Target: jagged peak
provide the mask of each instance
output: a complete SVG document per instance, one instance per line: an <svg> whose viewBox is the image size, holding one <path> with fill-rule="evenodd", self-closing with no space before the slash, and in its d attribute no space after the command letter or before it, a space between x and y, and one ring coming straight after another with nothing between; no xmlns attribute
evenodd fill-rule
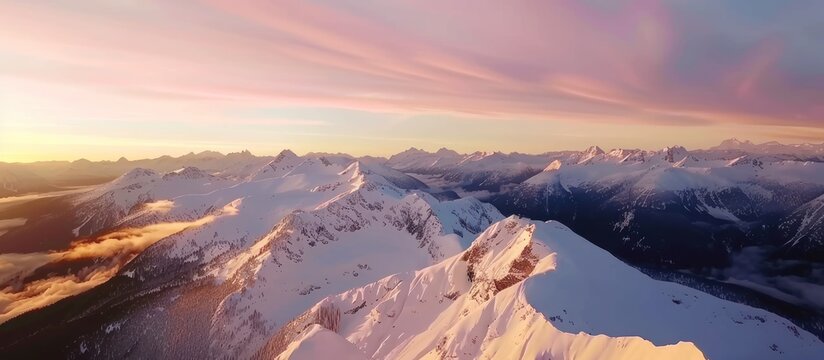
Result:
<svg viewBox="0 0 824 360"><path fill-rule="evenodd" d="M198 153L190 152L178 158L181 159L191 160L206 159L221 158L225 155L216 151L206 150Z"/></svg>
<svg viewBox="0 0 824 360"><path fill-rule="evenodd" d="M543 243L534 239L536 224L530 220L521 218L514 215L489 226L487 230L483 232L461 256L461 260L467 262L467 275L473 284L472 297L480 301L485 301L498 292L529 277L540 260L551 254L549 248Z"/></svg>
<svg viewBox="0 0 824 360"><path fill-rule="evenodd" d="M296 154L289 150L284 150L278 154L275 158L270 161L267 165L274 167L280 164L295 162L295 160L301 159Z"/></svg>
<svg viewBox="0 0 824 360"><path fill-rule="evenodd" d="M736 138L732 138L723 140L720 144L710 149L732 150L737 149L749 148L755 145L750 140L746 140L742 141Z"/></svg>
<svg viewBox="0 0 824 360"><path fill-rule="evenodd" d="M342 176L348 176L349 182L353 184L358 189L374 189L378 188L391 189L391 192L399 194L406 192L399 188L380 174L373 171L371 166L360 161L356 160L349 165L349 166L338 174Z"/></svg>
<svg viewBox="0 0 824 360"><path fill-rule="evenodd" d="M357 160L350 164L342 171L337 174L347 178L349 182L355 186L355 189L360 189L365 187L368 185L366 184L377 185L375 179L376 178L384 179L382 177L374 175L373 177L368 165L364 164L361 161ZM384 180L382 183L387 181Z"/></svg>
<svg viewBox="0 0 824 360"><path fill-rule="evenodd" d="M438 149L436 153L434 154L441 156L459 156L460 154L453 150L452 150L445 147L441 147L443 148Z"/></svg>
<svg viewBox="0 0 824 360"><path fill-rule="evenodd" d="M681 146L675 145L674 146L666 147L661 150L663 154L666 161L670 163L675 163L687 156L689 153L686 148Z"/></svg>
<svg viewBox="0 0 824 360"><path fill-rule="evenodd" d="M276 164L285 161L285 160L298 158L299 157L295 153L288 149L284 149L269 163L272 164Z"/></svg>
<svg viewBox="0 0 824 360"><path fill-rule="evenodd" d="M561 168L563 164L560 160L556 159L551 162L544 168L543 172L553 171L557 170Z"/></svg>
<svg viewBox="0 0 824 360"><path fill-rule="evenodd" d="M595 145L588 147L584 152L584 154L589 155L595 156L596 155L600 155L605 153L603 149L596 145Z"/></svg>
<svg viewBox="0 0 824 360"><path fill-rule="evenodd" d="M688 150L684 147L679 145L671 145L673 146L668 146L663 148L662 151L666 152L675 151L686 151Z"/></svg>
<svg viewBox="0 0 824 360"><path fill-rule="evenodd" d="M410 147L410 148L391 156L390 159L393 158L410 156L432 154L422 149L419 149L415 147Z"/></svg>
<svg viewBox="0 0 824 360"><path fill-rule="evenodd" d="M210 176L209 174L200 169L196 167L191 166L187 166L182 168L172 171L163 175L164 180L175 178L179 178L194 179L204 178Z"/></svg>
<svg viewBox="0 0 824 360"><path fill-rule="evenodd" d="M338 174L341 175L349 175L351 178L368 173L367 166L357 159L356 161L354 161Z"/></svg>
<svg viewBox="0 0 824 360"><path fill-rule="evenodd" d="M299 164L302 158L291 151L287 149L282 151L273 159L250 175L247 179L253 181L283 176L287 172Z"/></svg>
<svg viewBox="0 0 824 360"><path fill-rule="evenodd" d="M119 177L119 180L136 179L144 177L152 177L158 174L153 170L139 167L135 167Z"/></svg>
<svg viewBox="0 0 824 360"><path fill-rule="evenodd" d="M604 150L597 146L594 145L587 148L584 152L580 153L577 164L587 164L591 162L594 158L605 155Z"/></svg>
<svg viewBox="0 0 824 360"><path fill-rule="evenodd" d="M631 149L615 148L617 149L612 149L608 152L606 153L611 157L621 157L625 156L630 153L632 153L636 151L635 149Z"/></svg>
<svg viewBox="0 0 824 360"><path fill-rule="evenodd" d="M720 145L749 145L753 144L750 140L746 140L742 141L734 137L722 141Z"/></svg>
<svg viewBox="0 0 824 360"><path fill-rule="evenodd" d="M152 181L159 178L159 174L153 170L139 167L135 167L117 178L110 182L108 186L104 186L105 189L110 189L113 187L120 187L129 186L138 183Z"/></svg>
<svg viewBox="0 0 824 360"><path fill-rule="evenodd" d="M242 150L244 151L236 152L232 152L227 154L226 156L229 157L254 157L254 155L247 149Z"/></svg>

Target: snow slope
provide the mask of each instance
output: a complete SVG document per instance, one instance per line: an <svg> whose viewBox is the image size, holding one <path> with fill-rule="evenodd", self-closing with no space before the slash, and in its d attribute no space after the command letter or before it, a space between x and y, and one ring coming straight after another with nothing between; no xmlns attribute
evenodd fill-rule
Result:
<svg viewBox="0 0 824 360"><path fill-rule="evenodd" d="M800 248L803 252L815 251L824 253L824 193L822 195L804 204L784 219L779 226L780 230L785 231L789 239L785 245L794 248Z"/></svg>
<svg viewBox="0 0 824 360"><path fill-rule="evenodd" d="M503 217L493 206L471 199L441 201L423 191L402 189L394 183L405 176L380 164L364 164L356 160L344 165L321 157L297 157L285 152L241 181L227 179L218 189L200 192L174 186L180 181L194 181L192 187L216 184L223 178L187 169L163 176L148 170L137 170L91 192L81 205L107 198L124 211L112 226L137 229L147 226L180 223L208 217L209 221L159 240L126 265L108 283L62 302L84 302L77 310L95 307L95 313L61 313L73 320L55 321L50 328L75 334L56 341L70 341L69 355L80 358L101 356L176 357L183 355L224 358L246 358L253 355L272 335L300 313L324 297L378 280L390 274L427 267L460 252L476 235ZM290 351L305 353L324 334L314 334ZM229 208L233 216L212 216L216 210ZM51 335L39 330L29 338ZM14 351L30 351L17 344Z"/></svg>
<svg viewBox="0 0 824 360"><path fill-rule="evenodd" d="M303 324L334 324L335 331L370 357L392 359L444 358L508 358L643 359L677 358L682 359L816 359L824 352L824 346L819 339L777 316L761 310L719 299L680 285L653 280L588 242L557 222L542 223L511 217L493 225L477 238L469 249L436 265L421 270L397 274L321 301L284 329L298 329L290 333L285 331L272 338L260 353L264 357L279 353L293 345L285 345L283 339L301 339Z"/></svg>
<svg viewBox="0 0 824 360"><path fill-rule="evenodd" d="M247 357L273 332L315 302L326 296L379 279L387 274L425 267L461 251L464 237L470 238L501 217L495 209L470 198L442 203L425 193L402 191L383 178L361 170L359 163L354 163L340 174L347 179L350 189L311 210L293 212L285 217L266 235L249 248L215 269L213 273L218 279L226 279L238 288L223 301L215 314L214 334L216 351L224 351L229 356ZM438 214L449 214L439 219Z"/></svg>
<svg viewBox="0 0 824 360"><path fill-rule="evenodd" d="M238 181L223 177L212 175L193 167L185 167L163 174L159 174L152 170L139 168L133 169L114 180L96 187L89 191L78 196L74 199L76 216L80 221L80 226L74 230L75 236L90 235L100 230L114 226L130 214L136 211L145 204L167 199L186 194L202 194L233 185Z"/></svg>
<svg viewBox="0 0 824 360"><path fill-rule="evenodd" d="M108 283L8 323L23 328L10 340L3 337L8 327L0 328L0 349L14 355L40 349L37 344L49 340L62 357L317 358L321 357L410 359L427 358L564 358L588 359L729 358L799 359L818 358L824 349L819 339L786 320L765 311L726 301L676 284L652 280L556 222L536 222L502 215L493 207L471 198L443 201L421 190L419 181L385 165L382 159L355 160L339 153L301 156L287 150L252 169L244 162L229 175L186 167L163 174L139 168L76 198L82 217L78 235L105 228L134 228L192 221L209 216L210 221L159 240L129 263ZM462 184L503 184L530 172L539 173L521 186L547 193L518 193L519 187L506 193L569 209L590 228L586 209L563 202L582 194L600 206L617 204L619 217L599 220L622 234L634 234L646 208L659 215L667 211L701 214L700 220L745 228L756 210L775 201L803 204L786 220L788 233L798 229L798 241L787 245L802 247L815 237L822 207L819 196L806 199L820 187L821 163L771 155L731 154L727 151L691 152L676 146L654 151L591 148L581 152L538 155L483 153L463 155L444 149L432 154L413 149L388 162ZM651 243L630 239L623 243L641 248ZM207 159L216 154L192 154ZM223 210L232 216L212 216Z"/></svg>
<svg viewBox="0 0 824 360"><path fill-rule="evenodd" d="M292 343L286 350L275 359L280 360L285 360L287 359L296 360L337 359L342 360L365 360L369 359L352 344L342 337L334 332L326 329L319 325L314 325L305 329L302 334L301 338Z"/></svg>

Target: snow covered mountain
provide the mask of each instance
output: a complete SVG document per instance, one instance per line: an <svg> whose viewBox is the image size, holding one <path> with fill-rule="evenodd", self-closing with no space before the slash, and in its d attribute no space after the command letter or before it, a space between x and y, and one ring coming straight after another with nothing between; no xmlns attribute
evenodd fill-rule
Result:
<svg viewBox="0 0 824 360"><path fill-rule="evenodd" d="M795 251L807 253L814 253L814 256L824 258L824 194L799 207L788 216L782 219L782 222L778 225L778 229L785 232L782 238L789 239L784 245Z"/></svg>
<svg viewBox="0 0 824 360"><path fill-rule="evenodd" d="M705 293L679 284L654 280L609 253L631 263L688 268L724 264L744 246L776 247L764 260L792 264L795 280L805 263L787 259L814 259L821 246L823 163L789 154L758 154L726 149L691 151L675 145L658 151L589 148L584 151L536 155L485 153L462 155L444 148L435 153L412 149L387 159L316 153L301 156L286 150L275 156L224 165L232 171L184 166L164 172L137 168L79 195L67 195L77 238L63 248L28 254L0 254L0 269L7 273L0 285L0 353L11 358L114 358L127 357L218 358L564 358L713 358L816 359L823 352L821 324L793 307L773 313L724 299L724 290ZM543 222L503 216L495 207L466 194L481 194L504 212L560 220ZM816 286L806 283L798 290L815 294Z"/></svg>
<svg viewBox="0 0 824 360"><path fill-rule="evenodd" d="M507 154L499 152L477 152L470 154L461 154L443 147L435 153L430 153L423 150L412 148L389 158L385 164L390 167L423 178L428 185L436 187L442 186L457 187L469 191L499 191L501 186L514 183L518 183L540 172L553 158L564 156L566 152L555 154L532 155L515 153Z"/></svg>
<svg viewBox="0 0 824 360"><path fill-rule="evenodd" d="M824 162L816 155L822 147L816 144L785 145L774 143L756 145L745 141L729 140L710 150L688 150L678 145L655 151L636 149L615 149L607 151L595 146L577 152L569 151L536 155L485 153L465 155L446 149L432 153L413 148L388 158L386 165L417 177L434 189L457 196L473 196L493 204L506 214L515 214L537 219L553 219L562 221L576 231L622 258L644 265L680 267L725 266L731 254L747 246L773 246L785 257L824 261L820 251L807 251L812 248L824 249L824 243L812 239L811 247L787 245L795 234L793 216L800 216L803 205L824 194Z"/></svg>
<svg viewBox="0 0 824 360"><path fill-rule="evenodd" d="M824 143L818 144L809 143L799 144L793 144L787 145L773 141L760 144L755 144L747 140L742 141L733 138L722 141L718 146L710 148L710 150L720 150L741 151L750 153L765 154L781 154L798 156L804 158L814 158L820 160L824 159Z"/></svg>
<svg viewBox="0 0 824 360"><path fill-rule="evenodd" d="M506 215L519 215L535 219L560 221L600 247L632 264L653 271L686 271L711 281L738 284L789 305L787 313L797 313L797 305L812 310L817 314L824 309L820 296L820 270L824 265L824 243L821 239L819 198L824 195L824 162L817 154L820 144L785 145L774 143L757 145L744 141L731 140L709 150L689 150L677 145L654 151L638 149L602 149L594 145L582 151L539 154L535 163L544 162L543 169L527 179L508 178L505 184L479 192L466 187L475 169L440 150L445 161L434 154L412 149L394 157L387 163L405 170L442 192L477 197L494 205ZM752 282L743 282L731 275L742 269L741 261L758 252L759 264L744 266ZM496 172L493 165L489 174L506 174L506 165ZM816 314L814 322L824 324L824 317ZM692 280L685 280L692 286L703 286Z"/></svg>
<svg viewBox="0 0 824 360"><path fill-rule="evenodd" d="M209 174L199 169L192 167L185 167L162 175L148 169L138 168L133 169L112 181L80 195L75 200L75 211L78 217L83 218L82 222L74 231L75 236L90 235L107 228L114 226L128 215L146 204L175 197L182 194L199 194L206 193L235 184L235 180Z"/></svg>
<svg viewBox="0 0 824 360"><path fill-rule="evenodd" d="M460 252L479 233L502 216L493 207L469 198L442 202L424 192L401 189L379 174L392 170L371 171L380 165L363 166L359 161L343 166L318 158L295 158L291 165L277 168L286 171L255 177L208 192L194 192L134 206L115 226L139 233L148 229L184 224L180 230L147 248L104 284L39 311L24 314L0 326L0 347L6 353L92 357L143 354L147 356L190 354L217 357L249 357L271 334L321 298L371 282L393 273L425 267ZM153 172L138 170L85 196L98 200L100 194L116 199L138 199L130 184L161 184L163 178ZM49 349L38 348L35 343L44 336L56 347ZM48 315L50 325L42 330L41 318ZM262 174L276 164L268 164L255 173ZM182 339L180 343L169 343L170 338ZM90 308L98 309L92 314L85 311Z"/></svg>
<svg viewBox="0 0 824 360"><path fill-rule="evenodd" d="M258 354L262 359L280 355L284 358L305 359L324 355L355 359L488 358L671 359L812 359L824 353L824 344L815 336L768 312L723 300L680 285L653 280L616 259L557 222L542 223L511 217L489 227L464 252L422 270L400 273L322 300L277 333ZM332 344L327 352L317 352L325 343Z"/></svg>
<svg viewBox="0 0 824 360"><path fill-rule="evenodd" d="M618 149L607 152L592 148L563 160L553 161L540 173L507 191L494 195L490 201L505 213L514 213L541 219L555 219L565 222L588 238L617 255L640 262L681 266L717 266L728 260L729 254L745 246L770 245L781 247L790 255L819 261L824 259L813 253L795 250L784 245L790 239L778 235L776 226L780 223L790 224L785 218L824 193L824 162L793 160L774 155L737 154L731 155L724 151L688 151L682 147L671 147L658 151L628 150Z"/></svg>
<svg viewBox="0 0 824 360"><path fill-rule="evenodd" d="M218 174L223 177L236 177L248 174L271 160L270 156L256 156L247 151L225 154L212 151L204 151L200 153L190 153L179 157L163 156L152 159L130 160L122 158L116 161L91 161L84 159L73 161L52 161L28 163L10 163L0 162L0 197L13 196L34 192L54 191L69 186L94 185L110 181L135 168L149 169L159 173L164 173L187 167L195 167L211 174Z"/></svg>

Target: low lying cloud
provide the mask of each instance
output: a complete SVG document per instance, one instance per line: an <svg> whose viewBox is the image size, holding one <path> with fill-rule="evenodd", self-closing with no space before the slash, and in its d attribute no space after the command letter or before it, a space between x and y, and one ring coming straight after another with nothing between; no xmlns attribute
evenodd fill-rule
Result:
<svg viewBox="0 0 824 360"><path fill-rule="evenodd" d="M70 260L109 257L139 253L149 246L162 239L189 228L201 226L214 220L215 216L208 216L196 221L190 222L178 222L157 224L135 229L125 229L104 235L91 242L77 242L67 251L61 253L61 258Z"/></svg>
<svg viewBox="0 0 824 360"><path fill-rule="evenodd" d="M728 282L743 286L781 300L794 304L824 310L824 268L823 264L791 260L769 260L770 249L755 247L747 247L732 257L732 262L730 267L721 270L716 276Z"/></svg>
<svg viewBox="0 0 824 360"><path fill-rule="evenodd" d="M24 225L27 221L27 219L23 218L14 218L10 219L4 219L0 220L0 230L7 230L16 227Z"/></svg>
<svg viewBox="0 0 824 360"><path fill-rule="evenodd" d="M87 274L75 274L50 278L29 283L20 291L11 291L7 288L0 292L0 324L14 317L24 313L53 303L67 297L86 291L106 281L115 275L120 267L98 267L89 272L90 268L84 268Z"/></svg>
<svg viewBox="0 0 824 360"><path fill-rule="evenodd" d="M48 253L4 254L0 257L0 324L22 313L48 305L67 297L83 292L103 283L115 275L126 264L141 252L153 244L165 238L188 229L202 226L213 221L219 217L237 214L238 199L222 209L217 215L209 215L191 222L174 222L149 225L141 228L122 229L99 237L75 242L65 251ZM72 274L56 276L26 282L26 278L33 274L37 269L45 265L62 261L84 260L85 259L104 259L92 265L84 267Z"/></svg>
<svg viewBox="0 0 824 360"><path fill-rule="evenodd" d="M174 206L174 202L169 200L162 200L158 201L144 204L144 208L150 211L155 212L159 212L164 213L170 211Z"/></svg>
<svg viewBox="0 0 824 360"><path fill-rule="evenodd" d="M48 253L35 253L17 254L13 253L11 254L4 254L0 255L0 284L3 284L16 277L26 277L38 268L51 262L59 260L62 257L58 254Z"/></svg>
<svg viewBox="0 0 824 360"><path fill-rule="evenodd" d="M0 219L0 236L1 236L13 228L24 225L28 220L24 218L13 218L11 219Z"/></svg>

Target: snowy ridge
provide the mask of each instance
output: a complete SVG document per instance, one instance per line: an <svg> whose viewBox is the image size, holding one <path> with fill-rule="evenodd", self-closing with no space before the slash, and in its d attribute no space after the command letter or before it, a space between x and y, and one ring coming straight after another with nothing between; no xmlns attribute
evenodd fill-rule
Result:
<svg viewBox="0 0 824 360"><path fill-rule="evenodd" d="M82 223L75 231L75 235L90 235L102 229L112 227L138 211L145 210L144 205L168 199L185 194L203 194L235 184L237 181L223 177L212 175L194 167L185 167L161 175L151 170L136 168L108 183L101 185L90 191L77 196L74 200L77 217L83 219ZM161 208L149 206L148 211L158 210Z"/></svg>
<svg viewBox="0 0 824 360"><path fill-rule="evenodd" d="M824 163L804 161L796 161L770 155L750 155L730 156L723 153L701 151L692 153L679 146L672 146L657 152L638 150L615 149L608 152L592 147L582 153L571 156L566 160L553 161L538 175L524 182L528 184L542 184L550 175L544 173L560 171L569 185L579 187L600 182L619 181L635 182L646 189L655 190L676 190L700 188L719 188L745 182L763 183L768 182L779 184L806 183L824 185Z"/></svg>
<svg viewBox="0 0 824 360"><path fill-rule="evenodd" d="M552 159L563 156L567 153L551 155L534 155L514 153L506 154L499 152L477 152L470 154L460 154L452 150L443 148L434 153L412 148L390 157L384 165L408 173L433 176L442 181L453 184L459 184L471 190L498 190L502 185L520 182L541 171Z"/></svg>
<svg viewBox="0 0 824 360"><path fill-rule="evenodd" d="M402 189L395 184L407 176L380 165L351 161L341 164L322 157L294 157L285 152L280 158L281 171L265 171L271 164L261 169L266 175L238 181L198 172L190 168L183 168L165 175L149 172L133 172L120 181L101 186L98 197L90 196L87 201L99 201L99 197L127 200L135 204L112 221L118 227L140 228L147 225L180 223L206 218L198 227L188 228L160 240L123 268L118 281L129 281L135 294L163 293L150 301L149 311L142 314L143 305L137 305L132 313L111 320L96 329L109 329L112 322L120 325L117 329L82 335L83 344L95 343L95 347L81 346L83 357L111 354L129 348L143 354L159 351L152 342L142 342L138 350L122 345L143 337L146 321L152 321L157 333L187 334L191 343L201 344L200 352L217 357L247 357L253 355L271 335L294 317L324 297L377 280L389 274L426 267L458 253L479 233L503 217L494 207L472 199L441 201L426 192ZM186 325L191 317L209 319L204 326L191 328ZM216 188L199 193L179 184L188 183ZM304 346L291 349L300 353L317 338L312 336L305 339ZM166 354L180 354L182 344L163 350ZM219 216L226 208L231 209L232 216ZM106 211L104 207L94 207L89 210ZM179 304L198 304L196 308ZM103 214L90 212L93 217Z"/></svg>
<svg viewBox="0 0 824 360"><path fill-rule="evenodd" d="M484 228L501 217L494 208L477 203L468 209L481 212L457 212L450 208L438 209L440 204L426 193L407 194L382 180L353 169L351 181L359 185L356 189L340 195L310 211L295 212L287 216L267 235L231 262L241 262L236 273L220 275L241 286L241 290L224 301L214 318L220 325L215 328L216 346L229 352L230 356L247 356L249 349L255 349L273 331L316 301L331 293L337 292L375 280L390 273L428 266L461 251L461 238L455 230L460 229L463 236L474 237L473 227L461 225L488 219L488 223L478 225ZM435 213L449 211L457 221L445 226ZM234 354L231 349L247 349Z"/></svg>
<svg viewBox="0 0 824 360"><path fill-rule="evenodd" d="M719 235L762 229L757 217L768 213L787 241L782 247L808 253L824 248L824 194L824 163L791 155L746 153L736 150L689 151L677 145L656 151L632 149L604 150L595 146L582 151L534 155L479 152L464 155L444 148L432 153L414 148L388 159L357 159L344 154L297 155L287 150L263 162L241 161L229 172L180 165L165 173L138 168L74 198L78 213L76 235L127 228L136 234L179 227L173 234L160 236L97 287L10 322L25 329L11 339L0 338L0 349L21 355L48 340L67 358L119 357L417 359L421 358L712 359L816 359L824 350L820 339L777 315L671 283L653 280L555 221L540 222L501 215L496 208L450 188L430 189L420 182L433 180L473 188L470 195L498 192L518 209L538 210L586 230L600 226L622 237L597 244L639 250L640 258L667 261L669 253L693 266L742 244ZM196 163L252 155L203 153L183 156ZM699 233L684 231L717 226L723 231ZM812 332L819 328L789 317Z"/></svg>
<svg viewBox="0 0 824 360"><path fill-rule="evenodd" d="M289 150L284 150L272 160L264 166L254 172L249 176L248 180L252 181L271 178L281 177L304 160L296 155L296 154Z"/></svg>
<svg viewBox="0 0 824 360"><path fill-rule="evenodd" d="M812 143L796 144L792 144L786 145L773 141L760 144L755 144L747 139L743 141L733 138L722 141L721 144L710 149L710 150L743 151L752 153L769 154L789 154L799 156L816 156L820 158L824 155L824 143L816 144Z"/></svg>
<svg viewBox="0 0 824 360"><path fill-rule="evenodd" d="M733 252L744 244L764 244L759 239L779 239L770 245L782 247L795 242L794 237L802 224L815 225L817 222L803 222L803 218L813 219L816 207L810 202L824 193L824 162L795 160L772 154L730 154L725 151L688 151L678 145L658 151L628 150L617 149L607 152L592 148L563 160L554 160L541 172L504 192L492 195L490 201L506 213L526 214L538 218L561 219L577 230L586 224L577 222L582 213L598 217L595 226L610 222L612 228L600 227L598 237L589 234L594 242L610 237L613 243L622 240L628 244L624 250L611 246L610 251L620 250L622 257L633 251L638 258L658 257L660 254L640 254L647 250L665 249L672 243L688 244L686 240L672 240L686 231L695 231L693 238L716 239L723 242L707 242L707 247L726 248ZM658 226L663 218L676 224L683 230L666 233ZM824 252L806 254L792 249L798 257L820 258ZM781 224L781 238L773 235L775 224ZM667 262L679 260L667 253ZM698 223L712 224L708 227L694 226ZM717 251L719 259L727 254ZM796 239L806 236L802 232ZM820 248L822 243L813 241Z"/></svg>
<svg viewBox="0 0 824 360"><path fill-rule="evenodd" d="M556 222L540 223L511 217L495 224L478 237L471 248L438 264L418 271L401 273L323 300L285 327L258 353L262 357L272 356L292 347L287 339L303 339L305 324L319 324L347 339L367 357L392 359L449 358L526 358L627 359L692 358L813 359L824 350L824 345L814 336L767 312L722 300L676 284L655 281L612 257Z"/></svg>
<svg viewBox="0 0 824 360"><path fill-rule="evenodd" d="M824 193L822 195L801 206L789 216L779 225L780 229L792 235L785 245L791 247L799 247L807 251L814 250L820 250L824 243Z"/></svg>

